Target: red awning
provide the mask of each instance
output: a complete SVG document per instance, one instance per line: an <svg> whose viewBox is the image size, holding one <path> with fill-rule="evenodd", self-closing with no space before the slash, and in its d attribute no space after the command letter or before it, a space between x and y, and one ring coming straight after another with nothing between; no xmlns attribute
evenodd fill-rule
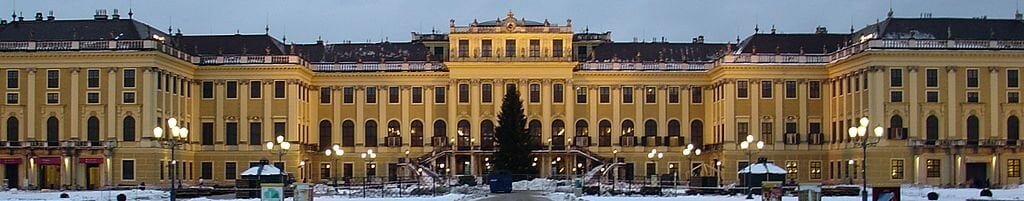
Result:
<svg viewBox="0 0 1024 201"><path fill-rule="evenodd" d="M22 159L20 158L0 158L0 164L20 164L22 163Z"/></svg>
<svg viewBox="0 0 1024 201"><path fill-rule="evenodd" d="M88 164L102 164L104 160L103 158L79 158L79 163Z"/></svg>
<svg viewBox="0 0 1024 201"><path fill-rule="evenodd" d="M40 165L60 165L61 163L61 157L38 157L34 159L34 163Z"/></svg>

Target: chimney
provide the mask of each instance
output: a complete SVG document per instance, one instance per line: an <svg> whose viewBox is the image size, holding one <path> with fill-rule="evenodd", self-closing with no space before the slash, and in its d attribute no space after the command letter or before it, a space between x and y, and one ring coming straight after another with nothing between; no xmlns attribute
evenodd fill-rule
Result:
<svg viewBox="0 0 1024 201"><path fill-rule="evenodd" d="M47 21L54 21L55 19L55 17L52 10L48 12Z"/></svg>
<svg viewBox="0 0 1024 201"><path fill-rule="evenodd" d="M106 14L106 9L98 9L95 14L94 16L94 20L107 20L108 18L108 16Z"/></svg>
<svg viewBox="0 0 1024 201"><path fill-rule="evenodd" d="M113 15L111 16L113 20L117 20L121 18L120 17L118 10L119 11L118 9L113 9Z"/></svg>
<svg viewBox="0 0 1024 201"><path fill-rule="evenodd" d="M37 13L35 15L35 20L38 21L42 21L44 19L43 16L42 12L41 11L37 11Z"/></svg>
<svg viewBox="0 0 1024 201"><path fill-rule="evenodd" d="M703 35L699 35L697 38L697 43L699 44L703 44L704 42L704 37Z"/></svg>
<svg viewBox="0 0 1024 201"><path fill-rule="evenodd" d="M817 26L819 27L816 27L815 33L818 34L827 34L828 32L826 27L822 26Z"/></svg>

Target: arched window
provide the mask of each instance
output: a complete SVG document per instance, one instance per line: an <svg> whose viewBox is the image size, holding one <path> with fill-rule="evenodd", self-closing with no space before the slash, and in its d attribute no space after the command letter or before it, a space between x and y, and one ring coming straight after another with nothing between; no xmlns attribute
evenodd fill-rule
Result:
<svg viewBox="0 0 1024 201"><path fill-rule="evenodd" d="M457 131L458 135L457 142L457 146L461 149L467 149L471 147L471 126L468 120L460 120L457 124Z"/></svg>
<svg viewBox="0 0 1024 201"><path fill-rule="evenodd" d="M55 117L50 116L47 120L46 131L46 136L47 146L59 146L59 127L60 129L59 120Z"/></svg>
<svg viewBox="0 0 1024 201"><path fill-rule="evenodd" d="M481 142L481 146L485 149L489 149L494 147L494 143L496 139L494 138L494 134L495 130L494 123L490 120L483 120L480 125L481 125L481 135L482 137Z"/></svg>
<svg viewBox="0 0 1024 201"><path fill-rule="evenodd" d="M690 129L691 137L690 143L694 145L694 147L699 148L703 148L703 125L702 121L698 120L695 120L691 122L691 127Z"/></svg>
<svg viewBox="0 0 1024 201"><path fill-rule="evenodd" d="M122 139L124 141L135 141L136 137L135 119L131 116L128 116L123 119L123 123L122 128L123 126Z"/></svg>
<svg viewBox="0 0 1024 201"><path fill-rule="evenodd" d="M354 127L354 122L350 120L347 120L342 123L342 131L341 129L342 137L342 146L355 146Z"/></svg>
<svg viewBox="0 0 1024 201"><path fill-rule="evenodd" d="M589 135L588 124L585 120L578 120L576 123L575 136L587 136Z"/></svg>
<svg viewBox="0 0 1024 201"><path fill-rule="evenodd" d="M622 123L621 127L622 129L622 135L625 136L633 136L634 134L634 123L630 120L624 120Z"/></svg>
<svg viewBox="0 0 1024 201"><path fill-rule="evenodd" d="M646 121L645 122L645 126L644 135L647 136L657 136L657 130L658 130L657 126L657 122L653 120L648 120Z"/></svg>
<svg viewBox="0 0 1024 201"><path fill-rule="evenodd" d="M319 124L319 142L320 148L321 150L325 150L331 147L332 143L332 124L330 121L326 120L322 120Z"/></svg>
<svg viewBox="0 0 1024 201"><path fill-rule="evenodd" d="M398 147L402 146L402 143L400 123L396 120L392 120L387 123L386 137L386 142L387 146L392 147Z"/></svg>
<svg viewBox="0 0 1024 201"><path fill-rule="evenodd" d="M543 145L541 139L541 129L542 125L540 121L538 120L531 120L528 124L528 128L529 138L530 144L536 148L538 148Z"/></svg>
<svg viewBox="0 0 1024 201"><path fill-rule="evenodd" d="M471 136L471 127L470 123L466 120L460 120L457 125L457 131L459 136L467 136L465 137Z"/></svg>
<svg viewBox="0 0 1024 201"><path fill-rule="evenodd" d="M433 133L431 138L432 140L432 145L436 147L441 147L448 146L447 141L448 143L446 130L447 130L446 124L444 120L436 120L434 124Z"/></svg>
<svg viewBox="0 0 1024 201"><path fill-rule="evenodd" d="M1019 120L1016 116L1010 116L1007 121L1007 145L1016 145L1019 138L1020 131Z"/></svg>
<svg viewBox="0 0 1024 201"><path fill-rule="evenodd" d="M685 141L681 136L681 126L679 121L677 120L671 120L668 122L667 135L669 137L670 142L668 142L670 146L678 146L682 145L686 142Z"/></svg>
<svg viewBox="0 0 1024 201"><path fill-rule="evenodd" d="M979 124L979 120L976 116L972 115L967 118L966 126L967 130L967 144L970 145L978 145L979 141L979 131L980 133Z"/></svg>
<svg viewBox="0 0 1024 201"><path fill-rule="evenodd" d="M87 121L87 140L91 146L99 146L100 137L99 130L100 123L98 118L94 116L91 116Z"/></svg>
<svg viewBox="0 0 1024 201"><path fill-rule="evenodd" d="M940 127L938 118L933 115L930 116L926 118L926 144L929 145L935 145L939 137L939 131L940 133L939 127Z"/></svg>
<svg viewBox="0 0 1024 201"><path fill-rule="evenodd" d="M557 119L552 122L552 136L564 136L565 130L565 126L563 121L561 120L557 120Z"/></svg>
<svg viewBox="0 0 1024 201"><path fill-rule="evenodd" d="M612 130L611 129L612 126L609 120L603 120L599 122L599 146L611 146L611 140L612 136L611 134Z"/></svg>
<svg viewBox="0 0 1024 201"><path fill-rule="evenodd" d="M903 120L901 116L897 115L893 115L890 119L889 126L890 124L890 128L888 132L888 139L906 139L906 134L903 128Z"/></svg>
<svg viewBox="0 0 1024 201"><path fill-rule="evenodd" d="M893 128L902 128L903 126L903 121L900 115L893 115L890 120L890 127Z"/></svg>
<svg viewBox="0 0 1024 201"><path fill-rule="evenodd" d="M364 134L365 140L364 138L365 146L368 147L377 147L378 142L377 137L377 125L376 121L372 120L368 120L365 124L364 130Z"/></svg>
<svg viewBox="0 0 1024 201"><path fill-rule="evenodd" d="M7 125L6 130L6 139L4 139L13 145L20 145L19 140L20 142L19 127L20 125L18 119L14 117L9 117L6 122Z"/></svg>
<svg viewBox="0 0 1024 201"><path fill-rule="evenodd" d="M411 139L411 146L418 147L424 146L423 145L423 125L422 121L418 120L414 120L410 125L411 125L411 129L410 133Z"/></svg>

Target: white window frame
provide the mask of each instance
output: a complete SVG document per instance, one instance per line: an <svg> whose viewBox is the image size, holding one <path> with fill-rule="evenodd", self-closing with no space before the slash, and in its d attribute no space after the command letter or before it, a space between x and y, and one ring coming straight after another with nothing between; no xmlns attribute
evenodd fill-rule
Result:
<svg viewBox="0 0 1024 201"><path fill-rule="evenodd" d="M59 105L61 102L60 92L54 91L49 91L47 92L46 92L44 97L44 101L46 105ZM57 98L57 102L55 103L50 103L49 100L49 95L51 94L56 94Z"/></svg>
<svg viewBox="0 0 1024 201"><path fill-rule="evenodd" d="M86 98L86 104L93 105L101 104L102 102L102 97L100 92L98 91L88 91L87 90L85 100ZM93 103L90 103L89 100L89 95L91 94L96 94L97 96L97 102Z"/></svg>

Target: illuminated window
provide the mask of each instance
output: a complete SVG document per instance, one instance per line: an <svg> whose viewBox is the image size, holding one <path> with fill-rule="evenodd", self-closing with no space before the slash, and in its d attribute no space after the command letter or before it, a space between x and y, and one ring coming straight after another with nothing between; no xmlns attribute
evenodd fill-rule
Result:
<svg viewBox="0 0 1024 201"><path fill-rule="evenodd" d="M785 167L787 172L786 178L790 180L795 180L799 179L798 161L786 161Z"/></svg>
<svg viewBox="0 0 1024 201"><path fill-rule="evenodd" d="M927 159L926 162L926 173L927 177L932 178L942 177L941 176L940 164L942 162L938 159Z"/></svg>
<svg viewBox="0 0 1024 201"><path fill-rule="evenodd" d="M809 165L810 165L810 179L821 179L821 161L811 161Z"/></svg>
<svg viewBox="0 0 1024 201"><path fill-rule="evenodd" d="M657 91L655 87L646 87L645 92L645 103L656 103L657 97Z"/></svg>
<svg viewBox="0 0 1024 201"><path fill-rule="evenodd" d="M1019 159L1009 159L1007 162L1007 176L1010 177L1021 177L1021 160Z"/></svg>
<svg viewBox="0 0 1024 201"><path fill-rule="evenodd" d="M892 159L890 163L891 179L897 180L904 179L904 160L900 159Z"/></svg>

